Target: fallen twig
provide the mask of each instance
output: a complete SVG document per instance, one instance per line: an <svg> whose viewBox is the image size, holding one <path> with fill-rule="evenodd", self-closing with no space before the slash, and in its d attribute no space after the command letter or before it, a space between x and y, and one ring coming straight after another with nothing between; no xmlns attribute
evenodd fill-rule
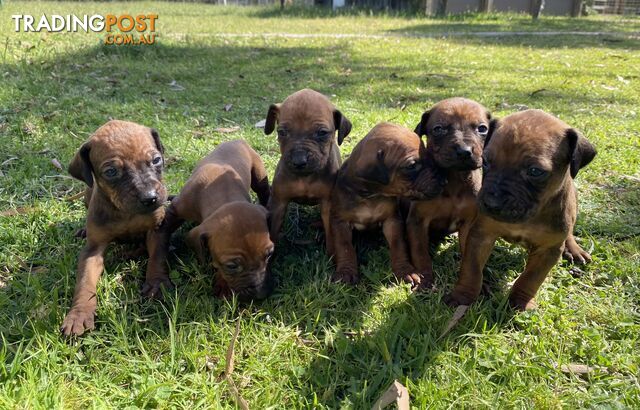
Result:
<svg viewBox="0 0 640 410"><path fill-rule="evenodd" d="M458 306L452 317L447 324L446 328L444 330L441 334L438 339L439 340L452 330L459 321L464 315L470 306L466 305L461 305L459 306Z"/></svg>
<svg viewBox="0 0 640 410"><path fill-rule="evenodd" d="M234 370L234 362L235 344L239 334L241 317L239 317L236 326L234 334L232 338L226 355L225 378L229 385L230 391L234 400L239 407L244 410L249 410L248 403L241 396L239 391L236 385L231 376Z"/></svg>
<svg viewBox="0 0 640 410"><path fill-rule="evenodd" d="M74 201L80 199L84 197L85 193L83 190L82 192L80 192L70 196L63 198L67 201Z"/></svg>

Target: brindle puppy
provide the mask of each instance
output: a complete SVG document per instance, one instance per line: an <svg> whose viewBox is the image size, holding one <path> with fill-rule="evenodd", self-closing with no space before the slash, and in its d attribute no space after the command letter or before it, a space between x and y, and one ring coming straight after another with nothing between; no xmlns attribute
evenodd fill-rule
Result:
<svg viewBox="0 0 640 410"><path fill-rule="evenodd" d="M499 121L485 148L484 157L484 180L478 199L480 212L469 231L458 282L447 300L451 305L468 304L476 300L480 292L483 277L482 271L498 237L524 244L529 250L528 260L524 271L513 285L509 299L511 305L518 309L529 309L535 307L534 296L549 272L562 254L565 242L573 231L577 213L577 196L573 181L579 170L591 162L596 154L595 148L577 131L558 119L539 110L529 110L510 115Z"/></svg>
<svg viewBox="0 0 640 410"><path fill-rule="evenodd" d="M381 123L374 127L355 147L351 155L341 167L332 193L331 216L332 231L334 243L336 268L333 280L353 284L359 280L357 257L352 241L352 229L362 230L381 226L385 237L389 245L392 269L396 277L417 286L421 283L422 277L411 264L405 242L405 226L398 207L398 197L433 197L441 192L443 182L419 137L406 128L387 123Z"/></svg>
<svg viewBox="0 0 640 410"><path fill-rule="evenodd" d="M270 214L270 229L272 241L276 242L282 226L289 202L312 205L319 204L325 235L328 254L333 254L329 220L330 210L330 195L341 160L338 146L351 131L351 123L324 95L309 89L303 89L287 97L282 104L272 104L269 109L264 130L265 134L271 134L277 125L278 141L280 146L281 156L273 179L272 194L268 207Z"/></svg>
<svg viewBox="0 0 640 410"><path fill-rule="evenodd" d="M79 335L94 328L94 318L96 306L96 286L104 267L103 254L109 244L114 240L142 238L161 223L164 215L163 203L167 200L167 193L162 181L163 157L163 147L156 131L135 123L113 120L100 127L79 150L69 166L69 174L86 183L85 202L88 207L86 230L87 243L80 254L75 290L71 309L64 320L61 330L66 336Z"/></svg>
<svg viewBox="0 0 640 410"><path fill-rule="evenodd" d="M178 196L173 199L167 211L164 223L153 235L150 246L150 259L147 271L147 279L143 290L148 297L156 296L163 287L171 287L167 258L170 236L185 220L199 223L187 234L187 241L196 251L202 264L208 249L216 275L214 282L214 294L220 298L236 293L240 300L261 299L269 295L273 288L267 265L274 247L269 235L266 209L260 205L251 203L249 192L250 187L256 193L261 204L266 205L269 197L269 182L264 165L259 156L245 141L237 140L221 144L198 164Z"/></svg>
<svg viewBox="0 0 640 410"><path fill-rule="evenodd" d="M446 173L447 183L442 194L435 199L412 201L407 219L407 230L412 262L423 278L421 285L425 287L431 286L433 281L433 268L429 250L430 243L435 244L446 235L459 231L460 248L463 253L467 233L477 214L476 198L481 186L482 176L482 154L485 140L492 124L491 115L486 108L474 101L462 98L451 98L439 102L423 115L415 131L420 136L427 135L427 150L434 159L436 165Z"/></svg>

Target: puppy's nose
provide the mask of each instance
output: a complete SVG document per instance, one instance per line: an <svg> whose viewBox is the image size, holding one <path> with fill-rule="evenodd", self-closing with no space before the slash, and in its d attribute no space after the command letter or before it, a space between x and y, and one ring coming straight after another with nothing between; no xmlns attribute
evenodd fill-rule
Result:
<svg viewBox="0 0 640 410"><path fill-rule="evenodd" d="M466 159L470 158L472 154L472 148L466 145L461 145L463 146L457 146L456 149L456 154L458 158L462 159Z"/></svg>
<svg viewBox="0 0 640 410"><path fill-rule="evenodd" d="M258 300L261 300L267 298L273 291L275 287L273 280L267 277L263 283L262 284L262 285L257 288L256 291L254 298Z"/></svg>
<svg viewBox="0 0 640 410"><path fill-rule="evenodd" d="M485 208L490 211L495 211L499 210L503 207L504 201L504 197L495 191L491 191L483 195L482 201Z"/></svg>
<svg viewBox="0 0 640 410"><path fill-rule="evenodd" d="M157 191L153 190L143 193L140 197L140 202L145 206L150 206L156 204L158 201L158 196Z"/></svg>
<svg viewBox="0 0 640 410"><path fill-rule="evenodd" d="M298 152L293 152L292 157L292 164L297 168L304 168L307 164L308 160L308 156L306 152L302 151L296 151Z"/></svg>

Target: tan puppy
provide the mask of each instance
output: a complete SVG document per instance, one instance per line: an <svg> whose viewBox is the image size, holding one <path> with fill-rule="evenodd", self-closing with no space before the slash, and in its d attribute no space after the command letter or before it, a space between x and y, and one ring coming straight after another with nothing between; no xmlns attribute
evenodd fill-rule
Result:
<svg viewBox="0 0 640 410"><path fill-rule="evenodd" d="M167 200L167 193L162 181L163 157L163 147L156 131L135 123L113 120L100 127L82 146L70 164L69 171L72 176L85 182L89 186L85 192L85 202L88 207L86 230L87 243L80 254L75 290L71 309L63 321L61 330L66 336L79 335L93 328L96 305L96 286L103 269L103 254L110 242L122 239L143 239L146 233L159 225L164 215L163 203Z"/></svg>
<svg viewBox="0 0 640 410"><path fill-rule="evenodd" d="M478 197L480 213L470 229L463 256L460 276L454 289L447 299L450 305L468 304L476 300L481 290L484 266L498 237L523 244L529 249L529 257L524 271L513 285L509 299L511 305L518 309L529 309L535 307L534 296L549 272L563 252L564 244L573 230L577 213L577 198L573 180L580 169L590 163L596 154L595 148L577 131L558 119L539 110L528 110L510 115L499 121L484 151L484 175L483 184Z"/></svg>
<svg viewBox="0 0 640 410"><path fill-rule="evenodd" d="M272 104L269 109L264 130L266 134L271 134L277 125L278 141L280 146L281 156L277 166L273 181L272 194L268 207L270 213L271 237L275 243L282 227L289 202L314 205L319 204L329 254L332 254L329 223L331 190L341 163L338 146L351 131L351 123L324 95L309 89L303 89L287 97L282 104ZM335 136L337 130L337 145Z"/></svg>
<svg viewBox="0 0 640 410"><path fill-rule="evenodd" d="M421 283L422 277L411 264L405 241L405 227L398 206L398 197L433 197L441 192L443 183L418 136L406 128L387 123L382 123L375 126L356 146L350 156L340 168L332 194L331 215L331 226L334 243L336 268L333 280L353 284L359 280L357 256L352 241L352 232L354 228L360 230L381 226L385 237L389 245L392 270L397 277L416 286Z"/></svg>
<svg viewBox="0 0 640 410"><path fill-rule="evenodd" d="M143 293L150 297L157 296L162 287L171 287L167 259L170 236L185 220L200 224L187 233L187 241L203 262L208 248L216 275L214 285L214 294L219 297L229 296L233 291L242 300L266 298L273 288L267 269L267 263L275 247L269 237L267 210L262 206L251 203L249 192L250 187L256 193L261 204L266 205L269 197L269 184L265 168L258 154L244 141L238 140L221 144L198 164L178 196L173 199L167 211L163 224L153 235L149 245L150 257Z"/></svg>
<svg viewBox="0 0 640 410"><path fill-rule="evenodd" d="M429 254L429 245L438 243L444 236L459 231L460 246L462 253L469 229L477 214L477 205L476 198L481 186L482 178L482 155L485 141L491 125L491 115L486 108L474 101L462 98L451 98L439 102L423 115L415 131L420 136L427 135L427 150L434 159L436 165L444 171L447 181L442 195L430 200L412 201L407 219L407 230L413 265L423 277L422 286L427 287L431 286L433 279L433 271L432 260Z"/></svg>

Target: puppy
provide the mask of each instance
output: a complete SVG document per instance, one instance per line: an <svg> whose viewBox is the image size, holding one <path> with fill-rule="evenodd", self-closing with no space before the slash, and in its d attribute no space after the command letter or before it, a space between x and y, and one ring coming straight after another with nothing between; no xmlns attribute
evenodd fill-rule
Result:
<svg viewBox="0 0 640 410"><path fill-rule="evenodd" d="M320 211L326 238L326 244L329 254L333 254L329 220L330 210L330 196L337 172L341 164L338 146L351 131L351 122L338 110L330 102L324 95L309 89L303 89L289 96L280 104L274 104L269 107L264 130L265 134L271 134L277 125L277 131L281 154L273 179L272 194L268 207L270 214L270 229L272 241L276 242L282 226L289 202L311 205L320 204ZM337 130L337 145L335 136Z"/></svg>
<svg viewBox="0 0 640 410"><path fill-rule="evenodd" d="M225 298L235 292L240 300L261 299L271 294L272 286L266 265L275 249L269 235L266 208L250 202L249 187L257 194L260 204L266 205L269 198L269 185L265 167L257 153L245 141L237 140L221 144L198 164L178 196L173 199L167 210L164 222L153 234L149 246L150 258L143 293L150 298L158 295L162 287L171 288L167 258L171 234L186 220L199 224L187 234L187 242L196 252L201 262L205 261L206 249L209 252L216 275L214 283L214 295Z"/></svg>
<svg viewBox="0 0 640 410"><path fill-rule="evenodd" d="M332 280L353 284L359 280L357 257L352 241L352 228L360 230L381 226L385 237L389 245L392 269L396 277L415 286L421 285L422 277L411 264L405 241L405 229L404 222L399 213L398 197L433 197L441 192L443 183L419 136L405 128L387 123L382 123L375 126L355 147L351 155L340 168L331 198L331 230L334 242L336 270Z"/></svg>
<svg viewBox="0 0 640 410"><path fill-rule="evenodd" d="M421 283L422 287L431 287L433 280L433 271L432 260L429 254L429 244L436 244L446 235L459 231L460 248L464 252L465 242L469 229L477 214L476 198L481 186L482 176L482 154L485 140L492 124L491 115L486 108L474 101L462 98L452 98L441 101L424 113L414 132L420 136L427 135L427 150L437 166L445 172L447 182L441 195L431 200L412 201L407 219L407 231L412 263L423 278Z"/></svg>
<svg viewBox="0 0 640 410"><path fill-rule="evenodd" d="M160 224L164 215L163 203L167 200L167 192L162 182L163 158L164 150L158 134L155 130L130 122L113 120L100 127L82 146L71 162L69 172L72 176L86 183L85 202L88 207L86 226L86 244L80 255L75 290L71 309L64 319L61 330L65 336L78 335L94 328L94 318L96 307L96 286L103 269L103 253L113 240L140 239Z"/></svg>
<svg viewBox="0 0 640 410"><path fill-rule="evenodd" d="M482 186L478 197L479 213L468 234L462 261L460 276L452 292L445 300L451 305L468 304L476 300L481 290L483 268L498 237L523 244L530 250L525 269L513 285L509 298L510 304L519 310L535 308L534 296L549 272L563 252L564 244L573 231L577 213L577 198L573 180L579 170L591 162L596 154L595 148L577 131L558 119L539 110L527 110L506 117L498 122L486 145L483 162L484 174Z"/></svg>

